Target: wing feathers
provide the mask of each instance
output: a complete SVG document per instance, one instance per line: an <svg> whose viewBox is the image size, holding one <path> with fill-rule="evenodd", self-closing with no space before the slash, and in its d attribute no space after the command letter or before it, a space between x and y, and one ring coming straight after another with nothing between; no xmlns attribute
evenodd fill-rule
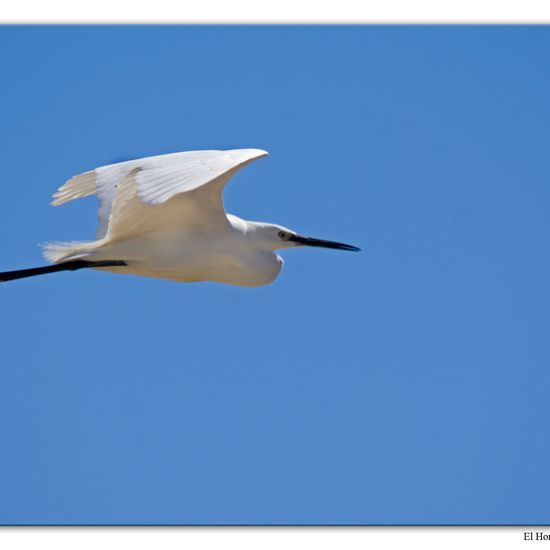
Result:
<svg viewBox="0 0 550 550"><path fill-rule="evenodd" d="M136 225L138 221L135 216L146 213L140 205L160 205L175 196L204 187L205 191L200 191L201 201L206 200L213 210L224 212L220 194L231 176L247 164L258 158L266 156L267 152L257 149L239 149L224 151L191 151L151 157L100 167L72 178L59 188L54 195L52 204L56 206L81 197L97 194L100 201L98 232L98 239L112 234L111 226L116 225L120 231L126 221L121 219L114 221L113 216L126 218L132 213L131 225ZM147 209L147 218L151 214ZM187 209L188 216L192 210Z"/></svg>
<svg viewBox="0 0 550 550"><path fill-rule="evenodd" d="M95 171L89 171L73 177L60 187L53 196L53 200L51 203L54 207L78 198L82 198L96 193L96 176Z"/></svg>
<svg viewBox="0 0 550 550"><path fill-rule="evenodd" d="M139 198L144 202L150 204L159 204L168 200L176 194L194 190L231 171L242 167L253 160L268 155L265 151L254 149L244 149L228 151L209 151L187 152L176 154L162 165L143 163L142 168L136 176L136 181Z"/></svg>

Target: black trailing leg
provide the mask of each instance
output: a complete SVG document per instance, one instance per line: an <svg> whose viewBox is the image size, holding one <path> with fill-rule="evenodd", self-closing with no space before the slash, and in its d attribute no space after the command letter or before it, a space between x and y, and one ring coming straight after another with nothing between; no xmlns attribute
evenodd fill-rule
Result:
<svg viewBox="0 0 550 550"><path fill-rule="evenodd" d="M100 261L77 260L74 260L61 263L40 267L4 272L0 272L0 282L5 282L17 279L69 270L72 271L86 268L123 266L128 265L123 261L110 260Z"/></svg>

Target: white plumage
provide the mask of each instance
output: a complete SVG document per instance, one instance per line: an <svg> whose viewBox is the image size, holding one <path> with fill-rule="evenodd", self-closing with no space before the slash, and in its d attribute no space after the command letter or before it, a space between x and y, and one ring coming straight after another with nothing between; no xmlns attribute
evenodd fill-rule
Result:
<svg viewBox="0 0 550 550"><path fill-rule="evenodd" d="M139 159L97 168L71 178L54 193L53 205L58 206L75 199L97 194L100 202L96 241L44 244L44 257L57 265L0 274L1 281L64 270L91 267L119 273L127 273L183 281L215 281L244 286L256 286L271 283L281 270L284 261L273 251L278 249L306 245L351 250L359 250L351 245L304 237L280 225L243 220L225 212L222 200L223 189L230 178L249 163L268 154L259 149L239 149L224 151L211 150L183 152Z"/></svg>
<svg viewBox="0 0 550 550"><path fill-rule="evenodd" d="M190 209L198 211L197 199L208 207L212 215L217 213L221 217L225 216L221 196L224 187L233 174L255 159L267 156L267 152L257 149L239 149L226 151L190 151L144 158L101 167L73 177L58 189L51 204L58 206L75 199L97 194L100 201L99 220L97 234L98 239L104 238L116 220L119 229L127 223L131 225L139 223L142 217L151 214L145 205L161 205L177 195L200 189L200 192L188 196L186 202ZM182 223L190 223L196 218L191 211L189 216L182 219ZM155 212L161 215L168 211L159 209ZM111 215L114 209L116 216ZM177 207L181 208L181 201Z"/></svg>

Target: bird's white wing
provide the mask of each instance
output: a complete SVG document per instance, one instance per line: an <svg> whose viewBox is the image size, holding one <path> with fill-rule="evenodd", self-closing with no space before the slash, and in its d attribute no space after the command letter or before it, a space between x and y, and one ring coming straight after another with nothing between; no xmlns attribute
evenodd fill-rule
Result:
<svg viewBox="0 0 550 550"><path fill-rule="evenodd" d="M221 195L224 187L233 174L252 161L267 155L265 151L257 149L239 149L224 151L192 151L139 159L102 167L73 177L56 191L52 204L56 206L77 198L97 194L100 201L97 237L102 238L108 235L120 237L135 232L148 230L177 222L188 224L195 224L206 216L210 223L225 216Z"/></svg>

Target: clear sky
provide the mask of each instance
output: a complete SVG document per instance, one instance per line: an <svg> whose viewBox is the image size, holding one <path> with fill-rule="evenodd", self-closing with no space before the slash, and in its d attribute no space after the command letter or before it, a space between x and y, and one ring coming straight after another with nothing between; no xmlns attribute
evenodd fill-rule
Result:
<svg viewBox="0 0 550 550"><path fill-rule="evenodd" d="M64 273L8 283L0 287L0 523L258 523L365 524L548 523L550 479L550 291L550 27L115 27L0 27L1 271L43 265L38 242L94 238L97 201L93 197L58 208L48 206L53 191L71 176L98 166L137 157L194 149L263 148L271 153L239 173L225 190L226 210L248 219L276 222L304 233L361 246L362 253L307 249L284 251L285 268L273 285L250 289L207 283L188 284L95 272Z"/></svg>

